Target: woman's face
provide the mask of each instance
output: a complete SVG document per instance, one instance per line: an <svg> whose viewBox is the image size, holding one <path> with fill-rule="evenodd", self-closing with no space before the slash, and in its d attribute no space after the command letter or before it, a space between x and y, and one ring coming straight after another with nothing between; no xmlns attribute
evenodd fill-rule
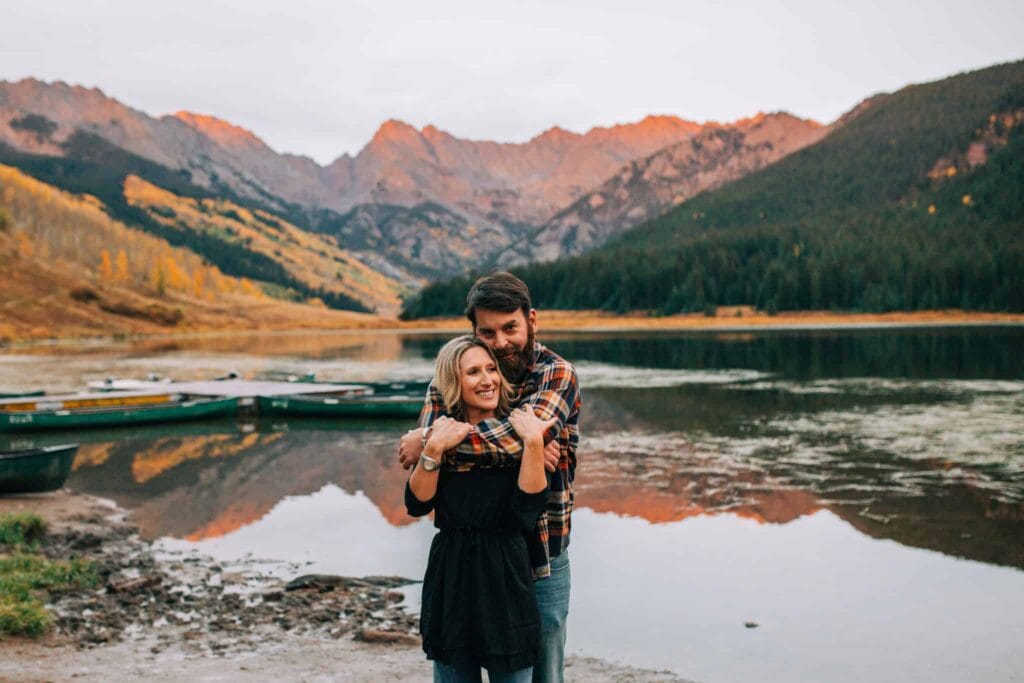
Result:
<svg viewBox="0 0 1024 683"><path fill-rule="evenodd" d="M496 410L499 400L499 393L501 386L501 376L497 366L488 353L484 349L474 346L465 351L461 357L459 364L459 368L461 392L461 401L465 407L486 411Z"/></svg>

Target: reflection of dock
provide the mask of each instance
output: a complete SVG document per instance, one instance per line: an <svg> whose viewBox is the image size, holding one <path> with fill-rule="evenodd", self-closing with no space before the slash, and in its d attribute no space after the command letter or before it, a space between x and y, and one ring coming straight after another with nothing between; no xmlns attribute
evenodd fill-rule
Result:
<svg viewBox="0 0 1024 683"><path fill-rule="evenodd" d="M364 396L374 393L370 385L356 384L247 380L239 379L225 379L223 380L189 381L173 382L145 380L114 380L103 385L107 391L119 393L123 391L169 391L203 397L230 397L249 401L250 406L255 399L295 395L321 395L328 394L340 397Z"/></svg>

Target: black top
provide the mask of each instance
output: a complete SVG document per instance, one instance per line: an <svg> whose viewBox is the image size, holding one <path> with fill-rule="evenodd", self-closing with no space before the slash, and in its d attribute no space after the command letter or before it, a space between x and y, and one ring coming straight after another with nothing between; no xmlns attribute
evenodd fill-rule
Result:
<svg viewBox="0 0 1024 683"><path fill-rule="evenodd" d="M418 501L407 484L405 492L406 510L415 517L435 511L435 526L441 531L433 538L423 585L420 630L427 658L447 663L473 663L501 673L534 666L540 637L540 620L532 587L530 563L525 536L531 534L547 502L547 489L527 495L518 488L518 468L476 468L467 472L440 472L436 497L427 503Z"/></svg>

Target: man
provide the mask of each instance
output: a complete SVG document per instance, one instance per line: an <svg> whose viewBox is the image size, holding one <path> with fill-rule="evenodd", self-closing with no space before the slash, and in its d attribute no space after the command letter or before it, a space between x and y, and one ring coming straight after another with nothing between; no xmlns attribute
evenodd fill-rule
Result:
<svg viewBox="0 0 1024 683"><path fill-rule="evenodd" d="M542 622L541 648L533 679L536 683L562 680L570 583L568 548L574 496L573 488L579 432L578 420L581 401L577 376L573 366L535 340L538 319L526 284L509 273L498 272L479 278L469 290L465 312L472 325L474 333L494 351L501 369L517 391L514 406L530 405L540 419L558 418L544 455L552 475L547 510L540 518L530 548L535 593ZM444 467L460 471L476 467L515 467L524 445L507 419L484 420L471 429L465 441L445 457ZM398 458L407 470L418 462L430 425L446 411L440 394L431 383L420 421L421 427L406 434L401 441Z"/></svg>

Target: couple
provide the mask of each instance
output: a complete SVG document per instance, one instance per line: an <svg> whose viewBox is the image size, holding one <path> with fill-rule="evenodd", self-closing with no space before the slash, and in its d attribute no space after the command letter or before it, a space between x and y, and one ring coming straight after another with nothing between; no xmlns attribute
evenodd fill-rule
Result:
<svg viewBox="0 0 1024 683"><path fill-rule="evenodd" d="M435 524L440 530L432 542L424 585L420 627L424 649L434 662L434 681L481 681L481 667L486 668L491 681L562 681L570 582L568 548L581 400L576 372L570 364L536 341L537 319L526 284L510 274L498 272L479 278L467 294L466 312L475 334L450 341L440 352L419 427L402 437L398 456L404 467L414 469L406 488L406 509L416 517L435 511Z"/></svg>

